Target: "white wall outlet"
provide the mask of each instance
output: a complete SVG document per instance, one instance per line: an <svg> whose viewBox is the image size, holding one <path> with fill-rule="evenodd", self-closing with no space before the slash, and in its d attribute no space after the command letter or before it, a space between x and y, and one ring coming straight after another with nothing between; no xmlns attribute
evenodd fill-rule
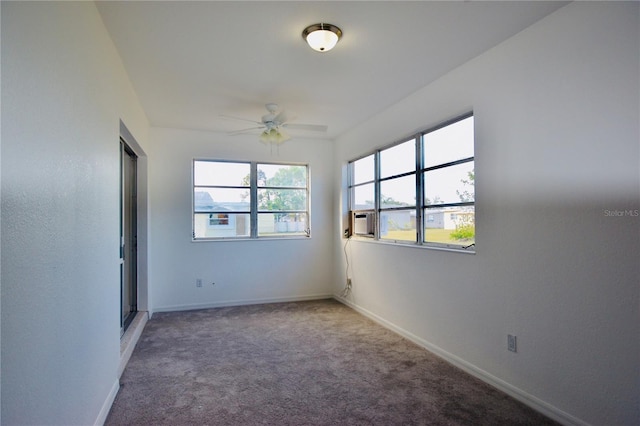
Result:
<svg viewBox="0 0 640 426"><path fill-rule="evenodd" d="M514 335L508 334L508 338L507 340L508 346L508 350L513 352L517 352L517 337Z"/></svg>
<svg viewBox="0 0 640 426"><path fill-rule="evenodd" d="M196 287L202 287L202 279L198 278L197 280L196 278Z"/></svg>

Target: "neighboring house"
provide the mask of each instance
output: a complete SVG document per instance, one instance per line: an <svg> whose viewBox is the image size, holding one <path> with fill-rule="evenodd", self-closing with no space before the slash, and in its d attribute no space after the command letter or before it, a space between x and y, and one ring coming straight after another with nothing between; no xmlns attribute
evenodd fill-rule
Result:
<svg viewBox="0 0 640 426"><path fill-rule="evenodd" d="M380 215L380 231L382 236L386 235L388 231L393 230L415 229L416 223L416 215L415 210L400 210L396 211L387 211Z"/></svg>
<svg viewBox="0 0 640 426"><path fill-rule="evenodd" d="M455 208L445 208L429 210L425 213L425 228L430 229L441 229L454 230L460 226L473 224L475 219L473 209ZM416 225L416 214L414 210L400 210L396 211L387 211L380 215L380 231L382 236L386 235L388 231L408 229L415 229Z"/></svg>
<svg viewBox="0 0 640 426"><path fill-rule="evenodd" d="M245 236L250 236L250 213L234 213L240 211L249 211L249 202L216 203L207 191L195 191L194 196L194 203L195 211L204 213L195 215L194 228L196 235L217 238ZM304 215L292 213L288 214L260 213L258 217L258 228L261 235L267 234L296 233L304 232L307 227Z"/></svg>
<svg viewBox="0 0 640 426"><path fill-rule="evenodd" d="M474 223L474 211L469 211L461 209L450 209L452 210L443 209L441 210L431 210L426 213L425 222L425 227L429 229L449 229L454 230L457 226Z"/></svg>
<svg viewBox="0 0 640 426"><path fill-rule="evenodd" d="M249 220L249 214L243 214L223 213L220 212L197 215L195 217L195 231L197 235L202 235L206 237L235 237L244 235L248 236L250 231Z"/></svg>
<svg viewBox="0 0 640 426"><path fill-rule="evenodd" d="M379 237L383 239L413 241L417 238L422 238L431 242L448 244L452 243L459 244L464 241L468 243L474 239L475 227L475 213L473 207L456 207L452 206L429 209L425 209L424 228L420 231L417 224L416 210L382 210L379 216Z"/></svg>

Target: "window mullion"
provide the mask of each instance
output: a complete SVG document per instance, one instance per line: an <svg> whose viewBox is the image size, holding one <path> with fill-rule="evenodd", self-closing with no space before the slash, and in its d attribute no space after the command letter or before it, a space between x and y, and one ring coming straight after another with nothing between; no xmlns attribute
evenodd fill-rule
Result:
<svg viewBox="0 0 640 426"><path fill-rule="evenodd" d="M305 189L306 197L306 216L307 224L306 222L307 227L305 230L307 237L311 237L311 198L310 187L311 179L310 172L308 164L306 167L306 185Z"/></svg>
<svg viewBox="0 0 640 426"><path fill-rule="evenodd" d="M424 173L422 172L423 164L423 140L422 135L418 135L415 140L416 146L415 152L416 154L416 221L417 241L418 245L423 243L424 224L423 212L424 196Z"/></svg>
<svg viewBox="0 0 640 426"><path fill-rule="evenodd" d="M258 202L257 179L257 162L251 162L250 171L250 238L257 238L258 232Z"/></svg>
<svg viewBox="0 0 640 426"><path fill-rule="evenodd" d="M450 162L428 167L421 171L427 172L440 169L457 165L462 164L469 162L473 162L475 157L470 157L466 158Z"/></svg>
<svg viewBox="0 0 640 426"><path fill-rule="evenodd" d="M380 151L376 151L374 158L374 197L375 219L374 239L380 239L381 205L381 185L380 178L381 174L380 155Z"/></svg>
<svg viewBox="0 0 640 426"><path fill-rule="evenodd" d="M347 162L346 178L347 180L347 207L348 211L354 210L354 198L352 194L354 190L353 188L354 184L353 183L354 175L353 170L354 166L354 162ZM349 223L349 220L346 222Z"/></svg>

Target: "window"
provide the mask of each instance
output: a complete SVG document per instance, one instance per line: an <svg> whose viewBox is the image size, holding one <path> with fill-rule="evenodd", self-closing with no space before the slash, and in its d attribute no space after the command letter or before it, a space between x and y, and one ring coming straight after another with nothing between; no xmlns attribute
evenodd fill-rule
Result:
<svg viewBox="0 0 640 426"><path fill-rule="evenodd" d="M207 160L193 160L193 236L194 240L205 239L215 239L300 236L310 236L309 213L308 165L273 164L250 162L238 162Z"/></svg>
<svg viewBox="0 0 640 426"><path fill-rule="evenodd" d="M424 181L423 201L424 205L424 215L444 216L441 221L427 222L424 228L423 242L451 246L471 247L475 242L475 197L474 186L475 180L474 157L474 124L473 115L422 134L422 173Z"/></svg>
<svg viewBox="0 0 640 426"><path fill-rule="evenodd" d="M349 163L349 203L351 211L373 210L376 215L375 239L392 242L462 249L468 250L475 245L475 215L474 122L473 115L469 114L420 133L414 138L399 143Z"/></svg>
<svg viewBox="0 0 640 426"><path fill-rule="evenodd" d="M374 154L369 156L355 161L351 163L351 171L352 183L350 192L351 206L351 210L359 210L374 209L374 168Z"/></svg>
<svg viewBox="0 0 640 426"><path fill-rule="evenodd" d="M308 215L307 166L301 165L258 164L257 175L258 219L258 236L271 236L283 234L290 234L306 235L308 230Z"/></svg>
<svg viewBox="0 0 640 426"><path fill-rule="evenodd" d="M380 239L399 241L417 241L416 222L416 140L412 139L379 152L380 172L379 184L380 188L379 194L380 210Z"/></svg>

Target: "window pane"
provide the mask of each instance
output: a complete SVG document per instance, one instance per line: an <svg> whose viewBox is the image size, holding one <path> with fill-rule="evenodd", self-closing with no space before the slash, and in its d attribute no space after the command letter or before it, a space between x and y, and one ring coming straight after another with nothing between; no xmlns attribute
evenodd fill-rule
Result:
<svg viewBox="0 0 640 426"><path fill-rule="evenodd" d="M380 153L380 158L381 176L382 178L400 174L412 171L415 171L416 161L415 144L415 140L413 139L403 143L382 151Z"/></svg>
<svg viewBox="0 0 640 426"><path fill-rule="evenodd" d="M388 208L406 206L415 206L416 184L416 180L415 175L411 175L392 179L381 182L381 208Z"/></svg>
<svg viewBox="0 0 640 426"><path fill-rule="evenodd" d="M353 180L350 184L355 184L372 181L374 180L374 154L351 163L352 167L352 172Z"/></svg>
<svg viewBox="0 0 640 426"><path fill-rule="evenodd" d="M352 188L352 194L351 199L352 204L351 209L354 210L361 210L372 209L375 207L374 200L374 183L359 186Z"/></svg>
<svg viewBox="0 0 640 426"><path fill-rule="evenodd" d="M267 186L272 187L295 187L306 188L307 184L307 166L264 164L258 164L258 186L261 187Z"/></svg>
<svg viewBox="0 0 640 426"><path fill-rule="evenodd" d="M306 189L258 189L258 211L269 211L306 210L307 204L306 197L307 193Z"/></svg>
<svg viewBox="0 0 640 426"><path fill-rule="evenodd" d="M275 214L276 213L260 213L258 216L258 236L272 236L295 235L306 235L306 230L309 228L308 223L308 218L306 213Z"/></svg>
<svg viewBox="0 0 640 426"><path fill-rule="evenodd" d="M424 240L428 242L457 245L466 246L475 243L475 210L474 205L454 208L439 208L425 209L424 213L425 221Z"/></svg>
<svg viewBox="0 0 640 426"><path fill-rule="evenodd" d="M469 162L430 171L425 173L424 183L425 193L425 205L431 205L447 203L472 202L475 200L474 189L474 161Z"/></svg>
<svg viewBox="0 0 640 426"><path fill-rule="evenodd" d="M249 237L250 233L250 214L220 213L196 213L194 216L194 228L195 238L220 238Z"/></svg>
<svg viewBox="0 0 640 426"><path fill-rule="evenodd" d="M211 188L194 188L194 208L196 212L221 210L230 211L250 211L250 196L249 189Z"/></svg>
<svg viewBox="0 0 640 426"><path fill-rule="evenodd" d="M417 238L416 227L416 218L415 209L410 210L405 210L383 211L380 214L380 235L381 239L391 240L408 241L416 242Z"/></svg>
<svg viewBox="0 0 640 426"><path fill-rule="evenodd" d="M246 163L220 162L212 161L194 161L194 186L249 186L250 164Z"/></svg>
<svg viewBox="0 0 640 426"><path fill-rule="evenodd" d="M423 147L424 167L429 167L454 161L474 156L474 119L473 116L424 135L423 138L424 143Z"/></svg>

